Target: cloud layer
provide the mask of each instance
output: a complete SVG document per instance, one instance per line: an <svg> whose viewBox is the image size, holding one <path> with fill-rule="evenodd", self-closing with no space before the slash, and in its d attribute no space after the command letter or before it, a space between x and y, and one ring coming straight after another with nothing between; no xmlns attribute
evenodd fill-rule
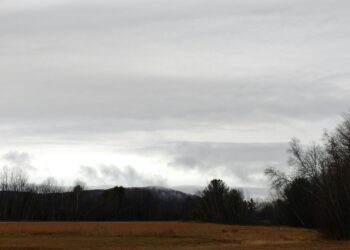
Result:
<svg viewBox="0 0 350 250"><path fill-rule="evenodd" d="M78 123L84 127L97 120L114 124L121 123L118 130L128 121L133 121L138 129L143 129L144 121L153 121L153 127L167 119L195 123L211 120L220 123L261 122L274 122L284 120L306 120L328 118L346 110L350 90L347 83L349 72L346 66L349 59L346 55L347 43L350 39L346 9L349 4L343 0L331 5L326 1L309 1L309 5L301 1L252 1L248 4L244 1L220 1L216 2L178 1L168 4L155 0L146 4L141 1L131 3L104 0L99 2L89 1L75 1L58 4L55 0L45 7L36 5L34 0L32 7L24 10L14 3L11 11L4 12L1 16L0 29L2 36L0 47L2 69L1 114L2 123L11 125L25 121L30 124L55 122L62 126Z"/></svg>
<svg viewBox="0 0 350 250"><path fill-rule="evenodd" d="M261 171L268 163L282 165L285 157L285 143L293 136L299 136L308 141L316 139L325 127L333 128L341 114L349 109L350 79L348 47L350 36L349 2L344 0L327 1L323 0L300 1L274 0L203 1L193 0L164 1L160 0L137 1L48 0L44 2L36 0L7 0L0 3L0 123L0 153L22 150L35 153L36 158L59 145L61 152L77 145L89 145L90 149L80 154L93 155L101 145L111 154L124 153L139 155L180 173L185 169L198 173L233 175L240 180L254 184L261 183ZM89 168L102 178L114 175L104 173L109 169L125 182L142 185L152 182L140 163L136 168L119 168L120 163L95 161L80 170L89 176ZM25 155L15 154L7 158L16 161L25 161ZM57 154L58 159L69 159L63 154ZM51 162L39 164L50 169ZM76 168L83 164L83 158Z"/></svg>
<svg viewBox="0 0 350 250"><path fill-rule="evenodd" d="M114 186L119 185L136 187L141 186L163 186L167 184L165 178L157 175L149 176L136 171L132 166L119 167L114 165L100 165L96 166L80 166L79 172L81 175L82 179L87 181L91 185L101 185L101 184Z"/></svg>
<svg viewBox="0 0 350 250"><path fill-rule="evenodd" d="M32 156L25 152L11 151L9 151L0 158L6 165L4 166L8 166L7 165L14 168L19 168L27 172L27 171L31 171L36 169L32 164Z"/></svg>

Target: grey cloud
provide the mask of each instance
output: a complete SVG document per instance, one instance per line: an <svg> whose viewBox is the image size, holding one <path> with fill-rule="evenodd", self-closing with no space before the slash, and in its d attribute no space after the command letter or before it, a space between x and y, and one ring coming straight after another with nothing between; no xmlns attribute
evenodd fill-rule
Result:
<svg viewBox="0 0 350 250"><path fill-rule="evenodd" d="M2 156L2 160L8 164L13 167L17 167L22 169L26 171L35 170L36 168L31 164L32 158L28 153L15 151L11 151L9 152L8 152Z"/></svg>
<svg viewBox="0 0 350 250"><path fill-rule="evenodd" d="M170 119L192 125L198 122L209 121L220 124L265 122L276 123L293 120L310 120L334 117L347 108L350 89L338 85L340 76L349 80L348 58L343 55L350 37L348 29L343 29L342 39L336 38L340 24L349 22L344 11L349 4L343 0L331 5L325 1L311 1L307 4L302 1L252 1L220 1L216 2L180 1L167 6L161 1L127 3L123 1L79 1L78 4L68 3L24 11L1 14L0 30L2 34L0 45L1 64L3 69L0 102L1 122L12 125L15 132L20 132L23 124L41 124L38 129L28 129L37 134L63 133L85 131L105 131L106 124L110 124L111 133L130 128L144 129L171 126L162 121ZM310 13L318 13L313 15L314 19L310 19ZM328 20L327 25L320 25Z"/></svg>
<svg viewBox="0 0 350 250"><path fill-rule="evenodd" d="M39 85L32 90L28 89L18 94L13 93L18 98L9 100L0 109L2 115L0 119L5 123L12 122L14 133L48 135L52 134L109 133L140 130L175 129L191 127L196 124L209 123L220 125L235 124L273 123L278 124L294 121L309 121L337 116L348 108L348 92L331 85L328 81L319 80L317 85L313 85L309 82L302 82L293 84L293 88L280 84L277 80L272 83L216 83L211 83L206 80L189 82L185 80L180 80L184 85L179 84L178 87L170 87L166 84L176 85L176 81L169 79L156 79L152 81L145 79L121 84L87 85L78 85L71 88L71 93L66 94L65 86L57 87L56 91L48 90L43 96L31 97L26 96L35 89L46 89L45 85ZM27 120L27 126L22 127L21 120ZM40 124L33 122L34 119L43 120ZM323 112L319 112L321 106ZM78 90L84 87L83 91Z"/></svg>
<svg viewBox="0 0 350 250"><path fill-rule="evenodd" d="M197 171L200 173L207 173L215 175L219 174L227 176L235 176L243 182L253 185L261 185L265 180L261 178L264 174L264 170L269 166L275 166L281 168L287 166L287 158L286 151L289 143L207 143L185 142L176 142L150 149L151 153L160 152L168 156L169 160L168 166L185 172L191 170Z"/></svg>
<svg viewBox="0 0 350 250"><path fill-rule="evenodd" d="M80 168L79 173L90 178L96 178L98 175L98 173L96 169L92 167L88 166L80 166Z"/></svg>
<svg viewBox="0 0 350 250"><path fill-rule="evenodd" d="M166 178L156 174L151 174L147 175L138 171L133 166L120 167L113 165L106 165L102 164L94 167L88 166L80 166L79 172L88 184L92 182L98 185L111 185L134 186L164 186L167 182Z"/></svg>

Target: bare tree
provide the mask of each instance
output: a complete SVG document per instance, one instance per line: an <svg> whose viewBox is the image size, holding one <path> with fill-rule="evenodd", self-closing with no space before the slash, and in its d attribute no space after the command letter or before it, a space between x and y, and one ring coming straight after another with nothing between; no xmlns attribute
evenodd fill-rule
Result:
<svg viewBox="0 0 350 250"><path fill-rule="evenodd" d="M53 193L61 193L63 191L62 187L59 186L58 183L55 178L51 177L50 177L43 181L43 182L39 187L39 192L44 194Z"/></svg>
<svg viewBox="0 0 350 250"><path fill-rule="evenodd" d="M9 169L5 166L4 166L1 171L0 174L0 183L1 191L8 191L9 189Z"/></svg>
<svg viewBox="0 0 350 250"><path fill-rule="evenodd" d="M326 133L324 137L324 145L319 145L313 144L307 147L303 147L297 139L292 139L289 150L290 156L289 164L294 171L292 175L287 175L274 169L267 169L265 172L271 179L273 187L279 190L285 191L295 179L303 179L312 185L304 185L304 192L310 194L314 199L316 203L315 214L318 214L318 224L324 229L332 233L338 238L350 237L350 233L348 229L350 226L350 116L345 114L343 123L339 125L335 131L330 134ZM286 192L280 192L282 195Z"/></svg>
<svg viewBox="0 0 350 250"><path fill-rule="evenodd" d="M28 183L28 178L26 174L22 169L18 167L10 168L4 166L0 173L0 183L1 191L13 191L18 192L25 191L27 187Z"/></svg>

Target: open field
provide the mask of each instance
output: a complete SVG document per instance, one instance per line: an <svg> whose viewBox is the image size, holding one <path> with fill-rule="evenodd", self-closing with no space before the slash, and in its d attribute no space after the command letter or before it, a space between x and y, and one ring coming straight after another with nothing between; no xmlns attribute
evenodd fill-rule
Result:
<svg viewBox="0 0 350 250"><path fill-rule="evenodd" d="M200 223L162 222L128 222L106 223L102 222L82 223L66 222L30 223L0 223L0 249L102 249L106 250L113 249L205 249L222 249L259 250L286 249L290 250L307 249L313 250L326 249L350 249L350 242L344 241L340 242L324 240L317 232L312 230L278 227L262 227L234 226Z"/></svg>

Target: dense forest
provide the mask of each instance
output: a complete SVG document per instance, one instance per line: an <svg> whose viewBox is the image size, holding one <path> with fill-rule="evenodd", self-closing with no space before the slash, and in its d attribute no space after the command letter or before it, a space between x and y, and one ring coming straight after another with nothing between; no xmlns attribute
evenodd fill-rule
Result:
<svg viewBox="0 0 350 250"><path fill-rule="evenodd" d="M197 195L186 194L175 190L160 187L126 188L119 186L104 190L85 190L84 184L79 183L69 190L59 187L51 177L41 185L28 184L25 177L21 171L6 170L2 173L0 199L0 220L7 221L31 220L48 221L60 220L65 221L132 221L175 220L203 220L220 223L247 223L254 209L253 201L245 202L242 193L238 190L228 188L225 183L220 180L213 180L202 192Z"/></svg>
<svg viewBox="0 0 350 250"><path fill-rule="evenodd" d="M338 239L350 238L350 116L345 116L343 121L334 132L325 134L321 145L313 144L309 146L304 146L296 139L292 139L289 150L290 158L289 162L290 170L285 173L275 169L270 168L265 171L270 178L272 186L276 191L277 198L268 202L258 202L251 199L247 201L240 190L229 188L222 180L214 179L202 191L195 195L191 195L170 189L153 187L143 188L126 188L119 186L104 190L86 190L84 183L78 183L68 190L58 186L54 179L50 178L40 185L29 184L26 177L20 169L8 169L4 168L0 174L0 220L7 221L53 221L57 220L68 221L125 221L176 220L206 221L215 223L240 224L287 225L291 226L316 228Z"/></svg>

